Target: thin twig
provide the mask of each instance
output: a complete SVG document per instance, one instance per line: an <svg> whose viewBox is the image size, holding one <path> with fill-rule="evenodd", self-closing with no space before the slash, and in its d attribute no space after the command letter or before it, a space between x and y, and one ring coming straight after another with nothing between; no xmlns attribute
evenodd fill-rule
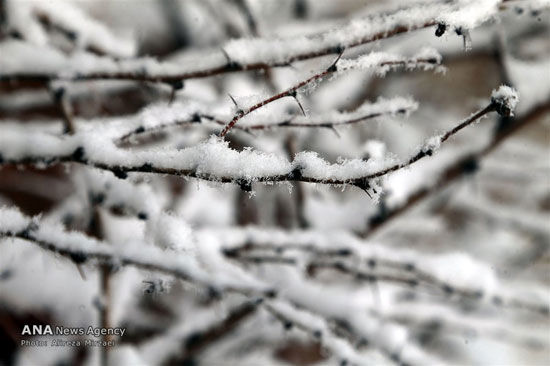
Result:
<svg viewBox="0 0 550 366"><path fill-rule="evenodd" d="M82 164L87 166L110 171L120 178L126 178L128 173L136 172L162 174L182 176L223 183L242 183L242 179L229 176L223 176L200 172L194 169L186 169L158 167L151 164L131 165L117 164L115 165L101 161L90 161L85 158L82 149L66 155L53 156L47 159L37 156L29 156L19 159L6 159L0 160L0 166L13 164L18 165L39 164L49 164L69 162ZM425 148L405 162L396 164L387 168L362 176L345 179L339 178L325 179L305 176L294 171L284 174L253 177L247 178L252 182L266 183L272 182L296 181L334 185L353 185L366 191L370 188L369 181L409 166L427 156L432 155L433 151ZM451 136L490 112L495 110L495 106L491 103L442 136L441 140L445 141Z"/></svg>
<svg viewBox="0 0 550 366"><path fill-rule="evenodd" d="M240 125L238 124L232 127L243 131L260 130L267 130L279 128L333 128L339 126L350 125L366 121L386 115L392 115L398 113L405 113L411 108L404 108L397 111L391 111L368 113L360 116L338 121L332 121L328 120L319 122L297 122L293 116L278 122ZM204 119L212 122L218 125L224 126L225 122L218 118L208 114L197 113L187 120L180 120L147 128L141 126L132 131L126 133L117 139L117 143L123 143L134 136L138 136L146 133L159 132L166 129L181 126L199 123Z"/></svg>
<svg viewBox="0 0 550 366"><path fill-rule="evenodd" d="M283 98L288 97L294 98L298 103L305 116L305 112L302 107L297 98L297 91L313 82L338 71L337 64L343 54L340 53L334 62L326 69L298 83L282 92L276 94L257 103L245 110L238 108L237 112L232 119L218 135L223 138L236 124L242 118L254 111L266 105ZM412 60L403 60L399 61L387 61L381 62L375 67L380 67L389 66L393 67L406 66L410 64ZM415 59L413 63L418 65L427 64L434 65L434 59ZM237 103L232 99L235 104Z"/></svg>
<svg viewBox="0 0 550 366"><path fill-rule="evenodd" d="M480 151L468 154L449 166L440 173L440 177L434 185L429 187L421 187L411 194L404 203L391 209L386 208L371 216L368 220L368 228L360 235L364 238L369 237L375 233L385 225L406 212L420 202L429 197L434 193L446 187L458 179L466 174L471 174L476 172L479 165L479 161L496 149L504 141L517 132L538 120L543 116L550 111L550 101L534 109L521 118L514 119L497 133L489 144Z"/></svg>
<svg viewBox="0 0 550 366"><path fill-rule="evenodd" d="M437 25L437 21L430 21L420 25L410 26L412 27L400 25L391 30L380 32L370 36L360 39L345 46L341 45L332 45L326 46L315 51L298 51L284 62L269 62L269 61L246 63L238 63L228 60L226 64L205 69L201 69L175 74L164 74L150 75L146 73L128 72L94 72L86 74L75 75L67 78L62 77L56 73L41 73L43 72L28 73L0 74L0 83L7 83L9 84L23 82L45 83L59 79L77 81L100 80L127 80L169 83L189 79L209 77L220 74L240 71L261 70L265 70L274 67L283 67L288 66L293 62L305 60L333 54L339 54L344 50L394 36L400 34Z"/></svg>

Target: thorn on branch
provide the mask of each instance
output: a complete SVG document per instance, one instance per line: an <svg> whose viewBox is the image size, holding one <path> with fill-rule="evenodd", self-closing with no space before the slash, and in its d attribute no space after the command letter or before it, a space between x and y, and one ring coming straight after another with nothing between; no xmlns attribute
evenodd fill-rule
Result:
<svg viewBox="0 0 550 366"><path fill-rule="evenodd" d="M230 94L228 94L229 97L235 106L237 110L236 113L240 116L244 115L244 111L240 108L233 96Z"/></svg>
<svg viewBox="0 0 550 366"><path fill-rule="evenodd" d="M62 100L63 96L64 96L66 91L64 87L58 87L53 90L52 93L54 100L56 103L60 103Z"/></svg>
<svg viewBox="0 0 550 366"><path fill-rule="evenodd" d="M300 180L302 177L302 173L303 167L299 166L297 167L295 167L288 175L288 180Z"/></svg>
<svg viewBox="0 0 550 366"><path fill-rule="evenodd" d="M240 178L242 179L236 179L235 183L239 185L240 189L245 192L252 192L252 182L249 180Z"/></svg>
<svg viewBox="0 0 550 366"><path fill-rule="evenodd" d="M447 27L446 24L442 23L439 23L435 32L435 34L437 37L441 37L446 31Z"/></svg>
<svg viewBox="0 0 550 366"><path fill-rule="evenodd" d="M145 163L138 169L142 172L152 172L153 170L153 165L149 163Z"/></svg>
<svg viewBox="0 0 550 366"><path fill-rule="evenodd" d="M59 86L59 87L49 90L53 98L54 102L60 110L64 123L64 134L74 134L75 128L72 118L73 118L72 106L67 96L66 90L63 86Z"/></svg>
<svg viewBox="0 0 550 366"><path fill-rule="evenodd" d="M360 179L353 182L353 185L361 189L371 198L373 198L372 197L368 190L371 188L368 179L362 178L364 179Z"/></svg>
<svg viewBox="0 0 550 366"><path fill-rule="evenodd" d="M301 112L302 112L303 116L307 116L306 115L305 111L302 105L297 96L296 90L295 90L290 93L290 97L291 95L297 103L300 108Z"/></svg>
<svg viewBox="0 0 550 366"><path fill-rule="evenodd" d="M338 50L340 51L336 59L327 70L327 72L336 72L337 70L337 64L340 59L342 56L345 50L344 49L339 47Z"/></svg>
<svg viewBox="0 0 550 366"><path fill-rule="evenodd" d="M82 252L71 252L69 255L70 259L76 264L81 264L85 263L88 259L88 255L86 253Z"/></svg>
<svg viewBox="0 0 550 366"><path fill-rule="evenodd" d="M183 80L174 80L176 81L171 81L166 83L171 86L171 92L168 105L171 105L175 99L176 92L184 88L184 84Z"/></svg>
<svg viewBox="0 0 550 366"><path fill-rule="evenodd" d="M221 51L225 57L227 61L227 68L230 70L238 70L242 69L241 65L233 60L231 58L225 49L221 48Z"/></svg>
<svg viewBox="0 0 550 366"><path fill-rule="evenodd" d="M329 125L328 128L335 134L337 138L341 138L341 137L340 133L339 133L334 125Z"/></svg>
<svg viewBox="0 0 550 366"><path fill-rule="evenodd" d="M27 226L21 233L21 237L27 239L33 240L33 238L30 233L38 229L38 225L34 222L32 222L27 225Z"/></svg>
<svg viewBox="0 0 550 366"><path fill-rule="evenodd" d="M82 146L78 146L72 154L71 156L74 161L79 162L85 162L85 150Z"/></svg>
<svg viewBox="0 0 550 366"><path fill-rule="evenodd" d="M201 123L201 117L199 113L193 113L191 120L192 123Z"/></svg>
<svg viewBox="0 0 550 366"><path fill-rule="evenodd" d="M122 169L121 167L117 166L113 167L112 166L111 170L116 177L120 179L126 179L128 176L127 172Z"/></svg>

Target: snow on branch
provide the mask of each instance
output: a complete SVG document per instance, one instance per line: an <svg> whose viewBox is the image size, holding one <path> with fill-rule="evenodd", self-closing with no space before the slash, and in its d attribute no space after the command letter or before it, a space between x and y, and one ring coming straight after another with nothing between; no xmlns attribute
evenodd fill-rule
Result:
<svg viewBox="0 0 550 366"><path fill-rule="evenodd" d="M550 308L540 299L536 301L526 301L517 289L512 291L506 283L499 283L493 270L486 264L461 253L452 253L445 255L430 255L417 253L407 250L390 249L383 245L363 240L344 232L323 232L311 230L287 232L279 230L267 230L251 227L244 229L219 230L217 235L227 256L238 260L242 258L256 258L253 253L261 253L262 258L270 258L269 263L299 265L312 270L326 268L332 269L368 283L381 282L399 283L410 288L426 287L439 292L445 296L462 298L482 304L534 312L546 315L550 314ZM287 258L287 261L277 261L276 258ZM260 264L265 260L255 260Z"/></svg>
<svg viewBox="0 0 550 366"><path fill-rule="evenodd" d="M353 111L349 112L333 111L321 114L304 116L295 115L281 116L262 116L261 123L254 120L243 120L243 124L237 124L233 128L246 131L282 128L334 128L340 126L354 124L374 119L385 115L392 116L402 114L406 115L418 109L418 103L410 98L396 97L389 99L379 98L375 103L366 102ZM208 107L188 102L184 103L174 103L167 107L164 103L148 107L136 117L120 122L120 129L127 131L117 138L117 142L123 142L146 133L156 132L183 125L189 125L210 121L217 125L225 125L224 119L228 116L208 114Z"/></svg>
<svg viewBox="0 0 550 366"><path fill-rule="evenodd" d="M7 1L7 27L10 31L19 33L26 41L39 46L44 46L48 44L48 35L45 28L52 27L62 32L69 39L75 43L79 49L86 49L101 54L107 54L118 57L130 57L135 55L136 45L134 41L117 36L105 25L87 14L75 4L67 1L61 2L37 1L32 2L16 1Z"/></svg>
<svg viewBox="0 0 550 366"><path fill-rule="evenodd" d="M307 311L298 308L287 302L279 300L267 301L264 308L282 322L285 328L289 329L295 326L311 335L313 337L319 339L323 346L330 350L331 354L338 359L341 365L362 365L368 363L366 357L357 352L356 348L346 340L333 334L326 320L322 317Z"/></svg>
<svg viewBox="0 0 550 366"><path fill-rule="evenodd" d="M225 183L237 183L246 190L250 190L250 185L255 182L270 183L288 181L297 181L337 185L354 185L368 192L375 184L374 179L407 167L421 159L431 155L438 149L439 145L465 127L473 123L490 112L499 108L498 99L491 102L488 106L473 114L451 130L429 139L419 152L405 162L390 164L386 161L365 161L361 159L345 160L335 164L330 164L313 152L299 152L291 162L279 156L246 149L242 153L229 148L228 143L213 136L207 141L196 146L177 151L172 150L130 151L120 149L103 137L99 128L70 136L58 137L43 133L30 133L25 129L15 128L4 132L0 138L0 164L25 164L46 165L63 162L71 162L111 171L119 178L125 178L129 172L155 173L184 176Z"/></svg>
<svg viewBox="0 0 550 366"><path fill-rule="evenodd" d="M259 295L271 294L274 290L258 281L245 282L243 277L235 281L230 277L218 274L211 274L201 268L188 256L176 255L172 252L165 252L153 246L139 243L120 247L111 245L89 237L79 232L67 232L59 225L25 216L16 209L7 207L0 207L0 237L7 238L14 238L31 242L48 251L67 257L79 265L95 259L114 268L127 265L168 274L187 281L210 288L216 291L233 291L246 294L252 293Z"/></svg>
<svg viewBox="0 0 550 366"><path fill-rule="evenodd" d="M489 143L481 150L468 153L454 161L436 174L437 178L431 182L424 182L419 186L415 187L407 186L408 193L404 200L392 196L386 197L379 210L368 218L368 226L362 234L365 238L369 237L381 227L410 209L423 200L431 196L432 193L449 185L465 175L476 173L479 169L480 162L484 158L498 147L516 132L535 122L542 116L550 110L550 103L547 103L540 106L533 107L519 118L517 118L504 129L499 129L497 133ZM509 99L501 99L501 103L515 105L517 95L512 93ZM498 89L495 94L499 94ZM505 87L504 91L509 90Z"/></svg>
<svg viewBox="0 0 550 366"><path fill-rule="evenodd" d="M497 13L499 0L485 0L481 1L461 0L445 3L430 1L423 3L417 3L403 9L367 17L352 19L342 27L313 36L306 36L278 39L266 39L236 40L229 42L224 48L231 60L238 65L255 65L259 64L278 65L286 65L295 61L331 54L337 54L346 49L414 30L424 28L443 23L456 28L471 29L488 20Z"/></svg>
<svg viewBox="0 0 550 366"><path fill-rule="evenodd" d="M248 300L235 306L233 306L221 315L219 307L199 308L194 309L192 316L184 318L184 320L169 328L162 334L152 338L140 345L138 350L143 360L150 364L159 364L164 362L172 356L181 353L183 347L184 358L190 358L222 338L229 335L234 335L234 329L256 312L261 302L253 300Z"/></svg>
<svg viewBox="0 0 550 366"><path fill-rule="evenodd" d="M364 18L351 19L348 23L340 28L312 37L301 36L285 39L243 39L231 41L223 47L221 52L204 54L180 63L161 62L151 58L146 58L118 61L110 58L81 53L68 57L52 48L32 45L17 41L5 41L0 44L0 52L13 55L10 62L0 62L0 82L23 80L47 81L60 78L79 80L102 79L124 79L173 83L192 78L205 77L227 72L246 70L263 69L276 66L286 66L295 61L304 60L331 54L340 54L346 49L414 30L440 24L460 30L464 32L485 22L497 13L499 0L474 1L470 0L461 0L444 4L435 1L419 4L390 13Z"/></svg>

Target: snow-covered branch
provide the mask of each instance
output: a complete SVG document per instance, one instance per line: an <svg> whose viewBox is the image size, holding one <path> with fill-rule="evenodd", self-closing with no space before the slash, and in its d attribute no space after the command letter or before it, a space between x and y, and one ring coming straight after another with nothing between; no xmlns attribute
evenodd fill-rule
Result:
<svg viewBox="0 0 550 366"><path fill-rule="evenodd" d="M78 134L73 137L62 138L40 133L30 135L25 131L17 130L7 131L1 138L0 161L3 165L8 164L48 164L71 162L111 171L119 178L125 178L128 173L135 172L164 174L184 176L225 183L238 183L247 191L253 182L271 183L289 181L297 181L335 185L353 185L367 191L374 186L374 179L407 167L421 159L434 153L444 141L462 129L494 110L506 108L512 110L517 96L512 93L505 100L494 97L488 106L472 115L451 130L441 135L433 137L418 153L406 161L384 167L384 163L356 159L336 164L329 164L312 152L301 152L290 162L275 155L249 150L238 152L229 148L227 143L214 137L197 146L178 151L149 151L131 152L123 150L108 142L95 132ZM19 144L23 140L29 142L32 146Z"/></svg>

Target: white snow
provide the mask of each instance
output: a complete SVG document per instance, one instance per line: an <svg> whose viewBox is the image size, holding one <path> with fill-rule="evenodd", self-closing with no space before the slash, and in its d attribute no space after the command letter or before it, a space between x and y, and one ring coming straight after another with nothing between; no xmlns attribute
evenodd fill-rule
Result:
<svg viewBox="0 0 550 366"><path fill-rule="evenodd" d="M491 99L492 103L494 103L503 111L499 111L499 113L509 116L509 115L513 116L514 111L519 101L519 97L518 92L514 89L505 85L498 87L500 88L492 90Z"/></svg>

